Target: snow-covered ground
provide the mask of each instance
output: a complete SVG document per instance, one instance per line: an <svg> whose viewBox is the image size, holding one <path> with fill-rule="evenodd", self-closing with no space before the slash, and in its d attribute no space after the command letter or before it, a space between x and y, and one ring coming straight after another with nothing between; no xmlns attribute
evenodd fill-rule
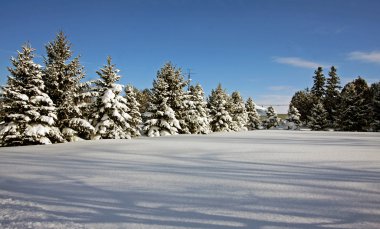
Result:
<svg viewBox="0 0 380 229"><path fill-rule="evenodd" d="M214 134L203 136L191 136L187 135L153 138L141 138L130 140L106 140L39 146L0 148L0 228L380 228L380 135L376 133L352 133L296 131L253 131L249 132Z"/></svg>

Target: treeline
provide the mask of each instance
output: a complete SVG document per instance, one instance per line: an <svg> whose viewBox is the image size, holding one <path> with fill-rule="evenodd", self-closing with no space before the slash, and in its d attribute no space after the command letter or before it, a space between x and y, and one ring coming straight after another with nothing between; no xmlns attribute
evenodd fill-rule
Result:
<svg viewBox="0 0 380 229"><path fill-rule="evenodd" d="M182 77L181 69L177 68L170 63L166 63L157 73L152 89L145 89L141 91L130 85L124 86L117 83L120 79L119 71L108 56L106 64L96 72L100 79L87 82L82 82L85 76L84 69L80 62L78 57L72 58L71 45L64 34L60 32L53 41L45 45L46 53L43 67L34 62L34 49L28 44L24 45L16 58L11 58L12 67L8 68L10 74L6 85L2 87L0 95L0 146L8 146L59 143L71 141L101 139L128 139L144 134L150 137L180 134L204 134L221 131L236 131L257 129L261 126L261 122L252 99L244 101L239 92L233 92L230 97L220 84L214 89L206 100L201 85L192 85ZM263 123L269 127L269 123Z"/></svg>
<svg viewBox="0 0 380 229"><path fill-rule="evenodd" d="M380 82L374 83L369 86L365 79L360 77L348 83L342 88L340 84L340 78L337 73L337 69L332 65L327 78L324 76L322 67L317 68L313 77L314 81L312 88L296 92L291 101L291 107L295 107L299 112L300 116L300 121L302 122L313 130L324 130L333 129L339 131L380 131Z"/></svg>

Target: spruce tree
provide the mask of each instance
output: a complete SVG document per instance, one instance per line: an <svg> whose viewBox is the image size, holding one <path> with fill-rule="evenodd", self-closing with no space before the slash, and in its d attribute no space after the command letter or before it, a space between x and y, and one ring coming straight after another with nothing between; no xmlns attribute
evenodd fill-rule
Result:
<svg viewBox="0 0 380 229"><path fill-rule="evenodd" d="M136 95L136 98L139 104L140 104L139 109L140 113L142 114L146 112L149 106L149 102L152 96L152 93L150 89L146 88L147 89L140 90L136 89L135 91Z"/></svg>
<svg viewBox="0 0 380 229"><path fill-rule="evenodd" d="M376 131L376 132L380 131L380 82L378 82L372 84L370 90L371 88L371 112L372 120L371 127L372 131Z"/></svg>
<svg viewBox="0 0 380 229"><path fill-rule="evenodd" d="M321 102L317 102L313 107L311 112L311 116L309 116L309 120L308 125L311 129L312 130L325 130L328 128L329 124L328 119L327 121L328 115L328 114L326 110Z"/></svg>
<svg viewBox="0 0 380 229"><path fill-rule="evenodd" d="M208 114L207 103L204 98L204 93L203 89L199 83L195 86L191 85L189 88L188 97L184 103L184 107L185 111L184 120L186 124L186 130L182 131L186 133L197 134L207 134L211 132Z"/></svg>
<svg viewBox="0 0 380 229"><path fill-rule="evenodd" d="M371 121L371 107L370 90L367 83L363 78L359 77L359 78L345 85L342 91L341 96L341 102L339 106L339 117L338 124L336 128L339 130L348 131L368 131Z"/></svg>
<svg viewBox="0 0 380 229"><path fill-rule="evenodd" d="M337 112L338 106L340 102L340 90L341 88L340 83L340 79L336 72L336 69L333 65L329 73L329 78L327 78L326 91L326 96L324 99L324 106L326 110L328 113L328 119L330 123L330 127L334 126L336 124L337 118Z"/></svg>
<svg viewBox="0 0 380 229"><path fill-rule="evenodd" d="M246 126L248 117L247 118L247 113L243 99L238 91L236 91L232 93L230 101L230 112L232 119L232 130L237 131L245 131L247 130Z"/></svg>
<svg viewBox="0 0 380 229"><path fill-rule="evenodd" d="M178 134L181 129L180 122L176 117L176 113L171 106L175 106L177 110L178 116L183 115L182 111L184 96L182 89L183 87L180 71L175 69L169 62L157 74L157 78L153 82L152 94L151 95L149 105L146 112L142 114L144 122L143 130L147 136L152 137Z"/></svg>
<svg viewBox="0 0 380 229"><path fill-rule="evenodd" d="M107 64L96 73L100 76L100 80L96 81L98 96L93 108L93 114L91 118L92 124L95 128L95 134L94 139L130 139L132 135L136 135L137 130L132 127L129 121L133 118L129 115L130 109L127 105L127 100L121 96L122 85L115 83L120 79L120 75L118 75L119 70L115 68L115 65L111 63L111 57L107 57Z"/></svg>
<svg viewBox="0 0 380 229"><path fill-rule="evenodd" d="M318 69L314 72L315 74L313 77L314 81L313 88L312 86L311 92L315 95L318 100L322 100L325 94L325 77L323 73L323 69L322 67L318 67Z"/></svg>
<svg viewBox="0 0 380 229"><path fill-rule="evenodd" d="M246 126L248 130L252 130L259 129L261 125L261 121L258 113L255 107L255 103L253 101L251 97L250 96L246 102L245 106L247 114L247 121Z"/></svg>
<svg viewBox="0 0 380 229"><path fill-rule="evenodd" d="M300 117L301 115L296 107L291 104L290 104L288 112L288 120L287 118L288 124L288 129L296 129L296 130L300 128L301 122Z"/></svg>
<svg viewBox="0 0 380 229"><path fill-rule="evenodd" d="M47 44L46 47L47 56L45 60L44 79L47 88L47 92L56 106L57 107L58 125L66 139L70 141L75 141L83 138L88 139L94 132L93 126L85 119L83 111L87 106L86 100L89 100L88 96L92 95L89 91L88 84L80 82L84 76L83 67L80 65L78 56L72 60L69 59L72 57L71 45L67 39L63 32L59 32L54 41Z"/></svg>
<svg viewBox="0 0 380 229"><path fill-rule="evenodd" d="M3 118L4 123L0 131L0 144L3 146L29 145L40 144L48 144L62 142L64 141L59 130L55 125L57 120L56 110L53 102L45 92L46 88L42 76L42 72L40 66L34 63L34 50L28 43L22 47L22 52L18 52L18 59L12 58L11 61L14 68L8 68L10 74L7 85L2 89L3 107L3 113L6 114Z"/></svg>
<svg viewBox="0 0 380 229"><path fill-rule="evenodd" d="M125 97L129 110L129 112L128 112L131 117L132 118L128 120L128 122L131 128L131 137L141 136L140 135L139 126L142 122L141 114L139 110L140 106L140 105L137 100L137 97L135 91L136 91L131 85L127 85L125 88Z"/></svg>
<svg viewBox="0 0 380 229"><path fill-rule="evenodd" d="M296 108L297 108L301 116L300 119L303 122L307 123L308 121L308 116L312 115L311 114L311 110L313 106L317 99L315 98L314 94L311 93L308 88L307 89L300 91L296 92L292 98L291 100L291 104Z"/></svg>
<svg viewBox="0 0 380 229"><path fill-rule="evenodd" d="M267 108L266 115L267 113L267 118L264 123L264 124L267 129L274 128L278 126L279 126L280 120L277 115L277 114L275 110L272 106L270 106Z"/></svg>
<svg viewBox="0 0 380 229"><path fill-rule="evenodd" d="M229 97L228 95L223 88L221 84L219 84L217 88L212 90L211 94L208 99L208 106L210 114L210 125L213 132L217 132L232 131L232 118L228 110L228 101Z"/></svg>
<svg viewBox="0 0 380 229"><path fill-rule="evenodd" d="M167 62L157 73L157 77L155 81L160 81L160 83L155 85L157 86L152 89L153 97L160 93L162 98L167 98L166 105L170 107L174 111L176 119L180 122L181 128L177 129L182 133L182 129L186 124L184 120L184 106L185 94L184 89L188 83L188 81L185 81L181 73L181 69L177 69L173 66L171 62ZM163 101L161 99L160 103Z"/></svg>
<svg viewBox="0 0 380 229"><path fill-rule="evenodd" d="M146 120L144 123L143 130L148 137L154 137L172 135L176 135L181 128L178 120L176 119L174 111L167 105L167 100L166 96L165 98L153 98L154 102L150 103L147 111L143 115L144 120Z"/></svg>

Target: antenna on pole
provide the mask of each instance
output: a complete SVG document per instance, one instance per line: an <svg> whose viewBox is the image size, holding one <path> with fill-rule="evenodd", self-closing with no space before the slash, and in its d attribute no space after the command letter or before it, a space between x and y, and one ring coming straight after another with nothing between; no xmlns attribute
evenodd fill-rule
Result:
<svg viewBox="0 0 380 229"><path fill-rule="evenodd" d="M190 89L190 84L192 79L191 78L191 74L197 74L191 71L193 69L188 68L187 70L188 84L188 92Z"/></svg>

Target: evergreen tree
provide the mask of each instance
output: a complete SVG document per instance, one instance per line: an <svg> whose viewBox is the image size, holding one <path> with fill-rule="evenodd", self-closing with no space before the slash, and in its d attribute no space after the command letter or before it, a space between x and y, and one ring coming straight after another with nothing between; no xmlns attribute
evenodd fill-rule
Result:
<svg viewBox="0 0 380 229"><path fill-rule="evenodd" d="M326 96L324 100L324 106L326 110L328 113L328 119L330 123L330 127L334 126L337 120L337 112L338 106L340 102L340 90L341 88L340 83L340 79L336 72L336 69L333 65L329 73L329 78L327 79L326 92Z"/></svg>
<svg viewBox="0 0 380 229"><path fill-rule="evenodd" d="M247 120L246 127L247 125L248 130L252 130L259 129L261 125L261 121L258 113L255 107L255 103L253 102L252 98L249 97L245 105L246 110L248 119Z"/></svg>
<svg viewBox="0 0 380 229"><path fill-rule="evenodd" d="M149 102L151 97L152 97L152 93L150 89L147 88L142 90L135 89L136 97L137 100L140 105L139 108L140 113L142 114L146 112L149 106Z"/></svg>
<svg viewBox="0 0 380 229"><path fill-rule="evenodd" d="M306 90L299 91L295 93L291 100L291 104L296 108L297 108L301 116L300 118L301 122L306 122L306 124L308 120L308 116L312 115L311 114L311 110L316 100L315 96L308 90L310 89L304 89Z"/></svg>
<svg viewBox="0 0 380 229"><path fill-rule="evenodd" d="M186 124L186 130L182 131L186 133L197 134L207 134L211 132L208 114L207 103L204 98L204 93L203 89L199 83L195 86L191 85L189 89L188 95L188 99L184 103L184 107L185 111L184 120Z"/></svg>
<svg viewBox="0 0 380 229"><path fill-rule="evenodd" d="M184 97L183 88L185 85L179 71L174 68L171 63L167 63L157 74L157 78L154 80L153 85L152 92L147 110L143 115L144 124L143 131L150 137L172 135L178 134L181 129L180 121L176 118L182 117L183 113ZM175 112L171 106L175 107L177 111L177 117ZM182 125L184 121L182 118Z"/></svg>
<svg viewBox="0 0 380 229"><path fill-rule="evenodd" d="M326 130L328 127L329 123L327 119L328 115L327 111L326 110L321 102L317 102L313 107L311 112L311 116L309 116L309 121L308 126L313 130Z"/></svg>
<svg viewBox="0 0 380 229"><path fill-rule="evenodd" d="M18 59L12 58L11 61L14 68L8 68L10 74L7 85L2 89L3 105L2 113L6 114L3 118L4 123L0 131L0 144L4 146L9 146L39 144L49 144L53 143L64 142L59 129L55 127L57 118L54 104L50 98L45 92L45 86L42 77L41 67L33 62L34 54L34 50L27 44L22 47L22 52L18 52Z"/></svg>
<svg viewBox="0 0 380 229"><path fill-rule="evenodd" d="M157 73L157 79L154 81L160 81L160 83L156 82L156 86L152 90L153 96L157 96L158 93L163 98L167 98L166 105L170 107L175 113L175 118L179 121L181 126L178 130L182 133L182 129L186 124L183 117L185 114L184 106L185 94L184 89L188 83L188 82L184 80L183 76L181 74L181 69L177 69L168 61ZM162 104L162 99L161 99L158 104Z"/></svg>
<svg viewBox="0 0 380 229"><path fill-rule="evenodd" d="M154 137L172 135L176 135L181 128L179 122L175 117L175 113L167 104L168 98L164 97L165 98L153 98L155 102L151 102L149 106L147 111L143 115L144 119L146 120L144 124L143 130L148 137ZM154 103L160 101L162 103Z"/></svg>
<svg viewBox="0 0 380 229"><path fill-rule="evenodd" d="M318 67L318 69L314 72L315 74L313 77L314 81L313 88L312 86L311 92L315 95L318 100L322 100L325 94L325 78L324 76L322 67Z"/></svg>
<svg viewBox="0 0 380 229"><path fill-rule="evenodd" d="M139 126L142 122L141 114L139 110L140 105L137 101L135 90L132 86L129 85L125 87L125 97L127 104L129 108L129 115L132 117L128 121L132 131L131 133L131 137L141 136L140 135Z"/></svg>
<svg viewBox="0 0 380 229"><path fill-rule="evenodd" d="M341 96L341 102L339 106L339 117L337 129L345 131L368 131L371 121L371 107L370 90L366 81L360 77L345 85L342 91Z"/></svg>
<svg viewBox="0 0 380 229"><path fill-rule="evenodd" d="M275 110L272 106L269 106L267 109L266 113L267 115L267 120L265 120L264 124L267 129L268 129L279 126L280 120L277 115L276 111Z"/></svg>
<svg viewBox="0 0 380 229"><path fill-rule="evenodd" d="M44 79L48 94L56 106L57 107L58 125L66 139L70 141L75 141L84 138L89 138L94 132L93 126L84 118L83 109L86 109L88 97L94 95L89 92L89 88L87 83L82 84L80 81L84 76L83 68L79 62L79 58L77 57L70 61L72 55L71 46L64 34L60 31L54 41L49 43L46 45L47 57L45 60Z"/></svg>
<svg viewBox="0 0 380 229"><path fill-rule="evenodd" d="M288 120L287 118L288 124L288 129L299 129L301 124L300 118L301 114L299 113L298 109L291 104L290 104L288 112Z"/></svg>
<svg viewBox="0 0 380 229"><path fill-rule="evenodd" d="M6 115L4 109L4 100L3 91L1 87L0 88L0 126L3 122L4 118ZM0 127L1 129L1 125Z"/></svg>
<svg viewBox="0 0 380 229"><path fill-rule="evenodd" d="M380 82L378 82L372 84L370 90L371 88L371 100L372 100L371 104L372 108L371 107L372 116L371 114L372 118L371 129L374 131L380 131Z"/></svg>
<svg viewBox="0 0 380 229"><path fill-rule="evenodd" d="M98 96L94 105L93 114L91 118L93 126L95 127L95 134L94 139L129 139L136 134L137 130L133 128L130 124L132 117L129 115L130 109L127 105L127 99L121 97L122 85L115 83L120 79L120 75L118 75L119 70L115 69L115 65L111 64L111 57L107 57L107 64L96 73L100 76L100 80L96 81Z"/></svg>
<svg viewBox="0 0 380 229"><path fill-rule="evenodd" d="M219 132L230 131L233 129L231 129L233 124L232 122L232 118L229 113L228 108L228 101L229 97L227 93L223 89L221 84L219 84L217 88L212 90L211 94L208 99L208 106L210 114L210 122L211 130L214 132Z"/></svg>
<svg viewBox="0 0 380 229"><path fill-rule="evenodd" d="M245 131L247 130L246 126L248 117L247 118L247 113L243 99L238 91L236 91L232 93L230 101L230 112L232 119L232 130L237 131Z"/></svg>

